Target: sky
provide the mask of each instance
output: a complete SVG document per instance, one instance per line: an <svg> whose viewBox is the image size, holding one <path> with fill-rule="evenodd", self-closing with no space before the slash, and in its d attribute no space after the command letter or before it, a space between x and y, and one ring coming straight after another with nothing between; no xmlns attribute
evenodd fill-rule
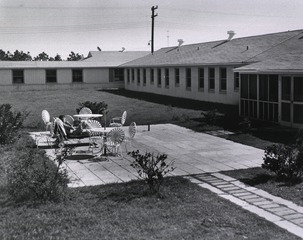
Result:
<svg viewBox="0 0 303 240"><path fill-rule="evenodd" d="M232 30L236 33L235 38L294 30L303 29L303 0L297 0L156 0L0 0L0 50L13 52L17 50L30 53L33 58L43 51L53 58L57 53L65 60L71 51L87 56L89 51L97 51L97 46L104 51L120 51L123 47L127 51L150 51L151 47L148 44L151 39L151 6L159 6L155 11L154 46L155 50L165 47L178 45L178 39L182 39L187 44L228 39L227 31Z"/></svg>

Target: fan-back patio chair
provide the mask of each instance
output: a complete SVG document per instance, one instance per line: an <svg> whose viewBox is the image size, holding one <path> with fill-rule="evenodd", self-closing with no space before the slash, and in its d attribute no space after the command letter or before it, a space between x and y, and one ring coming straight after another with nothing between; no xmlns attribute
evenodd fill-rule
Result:
<svg viewBox="0 0 303 240"><path fill-rule="evenodd" d="M127 111L124 111L121 117L115 117L110 120L110 125L108 126L113 127L122 127L124 124L126 120L127 115Z"/></svg>
<svg viewBox="0 0 303 240"><path fill-rule="evenodd" d="M120 155L123 159L122 151L120 147L122 142L124 141L125 135L124 130L121 128L118 127L113 129L108 133L106 140L106 146L115 156L119 156Z"/></svg>
<svg viewBox="0 0 303 240"><path fill-rule="evenodd" d="M126 136L124 140L125 144L126 152L127 150L126 146L128 142L129 146L130 144L130 148L132 152L132 142L136 134L137 129L136 124L137 123L133 122L129 125L128 132L128 136Z"/></svg>
<svg viewBox="0 0 303 240"><path fill-rule="evenodd" d="M41 116L42 114L42 119L45 125L45 127L46 131L50 131L51 133L52 129L52 125L53 125L51 121L50 120L50 115L48 111L47 110L43 110Z"/></svg>
<svg viewBox="0 0 303 240"><path fill-rule="evenodd" d="M89 134L89 148L93 153L93 149L97 147L98 147L98 141L100 145L100 148L103 143L103 141L102 132L97 131L98 128L102 128L102 126L100 122L96 120L88 120L87 123L89 126L89 130L88 128Z"/></svg>

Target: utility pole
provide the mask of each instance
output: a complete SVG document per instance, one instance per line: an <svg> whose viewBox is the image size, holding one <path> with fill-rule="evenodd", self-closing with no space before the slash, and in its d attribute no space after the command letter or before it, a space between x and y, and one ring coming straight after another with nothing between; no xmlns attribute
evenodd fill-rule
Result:
<svg viewBox="0 0 303 240"><path fill-rule="evenodd" d="M154 6L150 9L152 10L152 14L151 19L152 17L152 24L151 29L152 27L151 32L151 52L153 55L154 49L154 18L158 16L158 15L153 12L157 9L158 9L158 6L154 7Z"/></svg>

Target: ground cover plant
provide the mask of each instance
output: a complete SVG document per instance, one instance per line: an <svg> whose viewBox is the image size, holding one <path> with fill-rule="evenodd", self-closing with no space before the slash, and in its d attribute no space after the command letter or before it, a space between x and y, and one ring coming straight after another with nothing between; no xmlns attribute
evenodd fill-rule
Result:
<svg viewBox="0 0 303 240"><path fill-rule="evenodd" d="M173 177L164 182L162 188L162 198L152 197L145 192L149 189L143 181L136 181L124 183L73 189L69 200L56 204L52 203L40 205L13 205L1 201L0 216L0 239L9 239L12 235L16 239L43 239L47 238L60 239L174 239L279 239L300 239L275 225L248 212L208 191L204 190L197 185L179 177Z"/></svg>

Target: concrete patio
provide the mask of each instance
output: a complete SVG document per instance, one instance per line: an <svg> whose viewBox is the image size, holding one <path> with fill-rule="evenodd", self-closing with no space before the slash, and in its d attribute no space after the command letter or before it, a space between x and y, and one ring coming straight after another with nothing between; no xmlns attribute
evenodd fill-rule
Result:
<svg viewBox="0 0 303 240"><path fill-rule="evenodd" d="M141 153L149 152L160 153L166 153L168 157L167 161L173 161L176 168L171 174L174 175L187 175L216 172L228 170L238 169L261 166L264 151L252 147L237 143L218 137L203 133L198 133L188 129L172 124L151 125L149 132L147 126L138 126L138 130L132 145L134 150L140 150ZM76 156L65 162L67 168L71 179L70 187L76 187L129 181L138 178L137 172L130 165L133 160L126 152L131 149L122 144L123 158L109 156L107 159L92 159L89 155L88 146L79 146L75 148ZM69 141L70 144L80 144L84 145L88 143L88 138L84 139L74 139ZM50 158L54 158L55 154L55 149L45 149ZM39 142L39 146L43 146L47 145L46 140L41 138ZM30 133L34 135L38 133Z"/></svg>

